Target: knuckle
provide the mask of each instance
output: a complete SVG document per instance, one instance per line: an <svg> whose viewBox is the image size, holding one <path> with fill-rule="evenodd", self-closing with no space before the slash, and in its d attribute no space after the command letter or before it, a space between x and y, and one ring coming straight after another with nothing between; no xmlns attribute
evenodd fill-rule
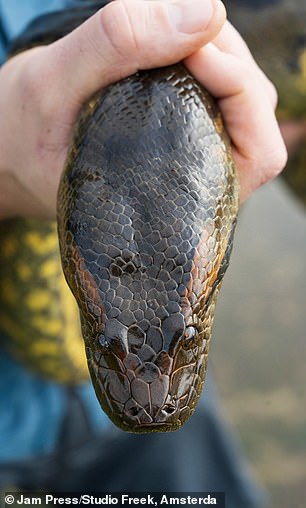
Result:
<svg viewBox="0 0 306 508"><path fill-rule="evenodd" d="M261 79L264 86L264 88L266 92L274 110L275 110L278 102L278 95L277 90L274 84L269 78L263 71L262 69L259 69Z"/></svg>
<svg viewBox="0 0 306 508"><path fill-rule="evenodd" d="M276 109L278 101L278 95L277 90L274 84L267 78L267 87L269 96L274 110Z"/></svg>
<svg viewBox="0 0 306 508"><path fill-rule="evenodd" d="M264 165L265 169L262 173L262 184L266 183L270 180L278 176L282 171L286 165L287 161L287 151L284 144L280 143L277 150L275 150L266 156L265 163Z"/></svg>
<svg viewBox="0 0 306 508"><path fill-rule="evenodd" d="M280 148L277 153L274 157L274 175L277 176L285 167L287 163L288 158L288 154L285 145L283 144Z"/></svg>

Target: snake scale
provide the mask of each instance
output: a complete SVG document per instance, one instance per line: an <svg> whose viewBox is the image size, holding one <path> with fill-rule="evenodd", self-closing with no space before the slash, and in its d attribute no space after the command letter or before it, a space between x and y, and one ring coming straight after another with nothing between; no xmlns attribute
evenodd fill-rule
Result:
<svg viewBox="0 0 306 508"><path fill-rule="evenodd" d="M229 262L238 207L238 179L220 113L212 97L202 88L181 64L159 69L140 72L101 91L84 107L79 119L60 185L58 197L58 229L62 264L66 279L78 304L90 375L101 406L113 422L122 429L133 432L169 431L178 429L193 412L203 387L216 300L222 279ZM37 20L15 44L15 50L49 42L67 33L101 6L102 2L85 2L83 6ZM6 222L7 234L3 241L9 261L18 252L15 271L19 277L27 278L25 246L31 244L44 251L45 240L39 241L36 222L18 220ZM79 341L76 335L73 344L68 337L57 338L56 328L47 348L55 351L53 359L45 358L47 365L45 373L49 375L52 362L67 360L71 376L62 377L67 382L76 382L77 370L83 376L83 370L71 356L71 347L79 348ZM24 323L21 337L15 343L28 363L39 363L39 370L44 371L44 348L40 346L41 336L33 334L26 340L27 327ZM45 273L44 283L52 284L52 271L57 273L56 256L49 259L46 247L43 268L36 263L38 275ZM47 319L43 296L48 290L36 288L36 299L28 295L26 304L41 312L38 322ZM8 280L6 284L11 285L11 309L17 302L19 289ZM12 228L16 228L18 241L24 239L23 249L14 248L15 235L8 237ZM55 226L43 223L42 238Z"/></svg>

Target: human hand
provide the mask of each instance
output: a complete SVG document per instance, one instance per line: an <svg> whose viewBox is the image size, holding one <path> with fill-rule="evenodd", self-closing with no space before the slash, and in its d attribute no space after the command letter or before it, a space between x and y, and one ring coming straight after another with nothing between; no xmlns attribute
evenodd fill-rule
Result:
<svg viewBox="0 0 306 508"><path fill-rule="evenodd" d="M159 1L119 0L109 4L67 36L45 47L38 47L19 54L2 67L0 73L0 218L17 215L55 218L57 188L66 157L76 119L84 102L98 90L139 70L172 64L191 55L184 61L200 82L218 98L229 134L233 141L233 152L240 174L242 198L281 170L285 161L285 150L274 115L276 96L272 86L258 69L237 33L225 22L225 10L220 0L163 0Z"/></svg>
<svg viewBox="0 0 306 508"><path fill-rule="evenodd" d="M193 74L211 93L218 101L229 134L232 142L232 153L238 169L240 182L240 198L243 202L254 190L279 174L286 165L287 157L286 148L275 115L275 109L277 105L277 93L274 86L257 65L244 41L232 25L227 20L216 38L186 59L185 64Z"/></svg>

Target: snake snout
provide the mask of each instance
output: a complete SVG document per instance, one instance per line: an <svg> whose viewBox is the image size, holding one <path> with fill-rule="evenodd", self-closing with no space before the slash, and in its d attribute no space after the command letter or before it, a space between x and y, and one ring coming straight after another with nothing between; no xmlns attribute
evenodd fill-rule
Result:
<svg viewBox="0 0 306 508"><path fill-rule="evenodd" d="M88 347L88 359L90 369L95 372L97 383L95 383L97 394L105 411L116 424L133 432L150 432L156 430L177 430L193 411L197 398L200 370L198 359L202 362L203 358L198 352L199 347L186 349L185 340L185 334L186 330L183 315L178 312L162 320L160 327L154 325L135 322L128 327L124 325L115 319L109 319L105 326L104 334L99 336L97 345L98 351L94 353Z"/></svg>

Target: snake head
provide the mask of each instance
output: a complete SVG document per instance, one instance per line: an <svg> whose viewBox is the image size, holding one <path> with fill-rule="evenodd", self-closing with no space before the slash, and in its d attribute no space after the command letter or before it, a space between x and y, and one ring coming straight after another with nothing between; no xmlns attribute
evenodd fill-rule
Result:
<svg viewBox="0 0 306 508"><path fill-rule="evenodd" d="M228 260L238 204L238 189L235 168L230 155L228 139L224 134L221 117L212 99L187 72L183 65L139 73L116 84L98 94L83 112L61 181L58 199L58 222L62 261L65 275L79 306L89 368L97 396L103 409L117 426L131 432L165 431L178 429L194 411L203 386L216 297Z"/></svg>
<svg viewBox="0 0 306 508"><path fill-rule="evenodd" d="M202 389L206 366L208 342L195 327L189 326L184 328L184 316L180 313L165 319L160 328L145 322L127 326L113 318L107 321L104 333L99 335L95 344L95 349L88 347L87 351L89 366L97 396L103 408L116 425L125 430L136 432L146 432L175 430L180 427L193 411Z"/></svg>
<svg viewBox="0 0 306 508"><path fill-rule="evenodd" d="M109 284L117 287L117 291L113 291L111 306L107 305L106 295L99 293L97 288L89 290L89 280L94 285L94 279L86 276L86 297L83 301L83 307L86 313L81 319L89 367L95 390L102 407L114 423L124 430L140 433L146 432L178 430L191 415L195 408L203 387L216 297L224 272L224 263L228 256L225 251L222 262L218 266L218 274L211 273L209 282L198 284L192 273L199 275L195 263L203 263L198 254L194 256L193 269L187 278L189 284L177 286L176 290L162 291L158 294L150 292L156 285L157 279L148 277L148 269L133 272L124 277L125 265L121 264L122 272L110 277ZM128 301L120 297L132 289L136 272L141 274L137 279L148 295L154 295L155 299L144 298L145 294L141 291ZM88 308L97 309L93 318L88 318ZM89 293L95 297L94 302L90 303ZM125 264L133 264L133 260L129 257ZM98 320L98 315L103 316L103 320Z"/></svg>

